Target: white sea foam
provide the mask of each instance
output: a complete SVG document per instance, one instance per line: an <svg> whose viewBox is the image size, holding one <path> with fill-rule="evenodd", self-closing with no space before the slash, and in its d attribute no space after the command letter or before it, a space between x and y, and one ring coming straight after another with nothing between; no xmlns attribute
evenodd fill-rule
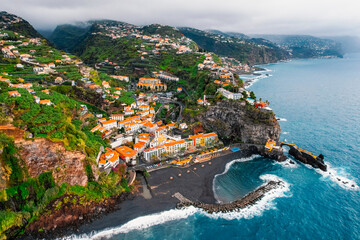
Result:
<svg viewBox="0 0 360 240"><path fill-rule="evenodd" d="M174 209L158 213L140 217L134 219L119 227L108 229L99 232L95 232L91 234L85 234L76 236L74 235L68 237L65 239L91 239L95 240L100 239L106 239L118 234L127 233L131 231L145 229L153 226L162 224L166 222L182 219L184 219L194 214L200 210L192 206L191 206L181 209Z"/></svg>
<svg viewBox="0 0 360 240"><path fill-rule="evenodd" d="M355 181L350 179L350 178L354 178L348 174L344 169L338 168L333 168L329 163L325 162L327 166L327 171L325 172L319 169L315 169L316 171L317 172L323 176L323 180L330 180L337 184L344 189L356 191L360 191L360 187L358 185Z"/></svg>
<svg viewBox="0 0 360 240"><path fill-rule="evenodd" d="M274 161L274 164L278 164L286 168L298 168L299 166L299 164L295 161L289 158L285 159L287 160L280 162L278 161Z"/></svg>
<svg viewBox="0 0 360 240"><path fill-rule="evenodd" d="M283 132L282 134L286 135L290 133L288 132Z"/></svg>
<svg viewBox="0 0 360 240"><path fill-rule="evenodd" d="M216 219L221 218L229 220L246 218L244 219L249 219L261 215L266 210L275 208L274 199L281 197L288 197L288 195L284 194L290 190L288 183L275 175L267 174L260 176L260 177L265 183L271 181L282 181L281 185L265 194L263 198L253 205L243 209L227 213L216 213L210 214L201 209L191 206L180 209L175 209L140 217L130 221L121 226L89 234L77 235L72 235L63 239L91 239L95 240L100 239L107 239L115 235L124 233L124 234L132 231L144 229L171 221L188 218L196 213L207 216L207 217Z"/></svg>
<svg viewBox="0 0 360 240"><path fill-rule="evenodd" d="M265 70L255 71L253 72L255 73L263 73L272 72L273 70L265 68L262 68Z"/></svg>
<svg viewBox="0 0 360 240"><path fill-rule="evenodd" d="M228 220L239 219L249 219L257 216L261 216L265 210L276 209L276 206L274 200L281 197L290 197L291 195L286 193L290 191L290 184L285 181L279 177L275 175L270 174L266 174L259 177L265 182L274 181L280 181L283 183L277 187L278 188L273 189L265 194L264 197L253 205L250 206L243 209L233 210L235 211L224 213L214 213L210 214L202 210L201 211L202 214L207 216L210 218L218 219L221 218Z"/></svg>
<svg viewBox="0 0 360 240"><path fill-rule="evenodd" d="M287 121L287 119L283 118L277 118L278 121Z"/></svg>
<svg viewBox="0 0 360 240"><path fill-rule="evenodd" d="M266 75L262 74L262 75L257 76L251 79L246 82L247 84L248 85L244 88L248 88L250 87L259 80L262 79L272 76L273 75L268 74L270 75Z"/></svg>

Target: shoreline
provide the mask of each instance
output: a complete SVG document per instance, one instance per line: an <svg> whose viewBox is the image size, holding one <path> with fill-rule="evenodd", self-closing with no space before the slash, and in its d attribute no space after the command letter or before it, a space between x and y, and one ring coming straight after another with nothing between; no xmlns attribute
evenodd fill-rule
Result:
<svg viewBox="0 0 360 240"><path fill-rule="evenodd" d="M141 193L136 194L131 200L125 200L118 204L118 210L109 213L98 218L93 219L93 221L82 224L76 231L65 231L61 237L84 234L91 235L95 232L103 231L109 229L122 226L126 223L139 217L157 213L173 209L179 204L179 200L172 196L177 192L179 192L192 201L200 201L209 204L217 204L213 189L213 181L215 176L224 172L227 164L237 159L253 156L252 152L247 150L243 150L222 156L216 157L206 162L195 164L185 168L170 168L162 169L152 172L147 180L150 190L152 198L146 200ZM169 179L173 176L173 180Z"/></svg>

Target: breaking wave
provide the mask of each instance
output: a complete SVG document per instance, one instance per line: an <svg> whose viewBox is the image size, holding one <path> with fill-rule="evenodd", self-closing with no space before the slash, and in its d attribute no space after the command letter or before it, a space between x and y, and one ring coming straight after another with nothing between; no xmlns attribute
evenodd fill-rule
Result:
<svg viewBox="0 0 360 240"><path fill-rule="evenodd" d="M330 180L335 183L339 185L342 188L348 190L359 191L360 189L358 185L355 181L350 179L350 178L354 178L348 174L344 169L338 168L334 168L327 162L324 163L327 165L327 171L325 172L319 169L315 169L316 172L322 175L324 181L325 180Z"/></svg>
<svg viewBox="0 0 360 240"><path fill-rule="evenodd" d="M248 88L250 87L255 83L261 79L263 79L271 76L273 76L269 74L267 75L261 74L263 75L257 76L255 77L246 81L246 87L244 88Z"/></svg>
<svg viewBox="0 0 360 240"><path fill-rule="evenodd" d="M127 233L135 230L139 230L148 228L153 226L162 224L169 221L172 221L186 218L194 214L200 210L194 207L189 207L181 209L175 209L153 214L136 218L119 227L108 229L98 232L94 232L90 234L85 234L76 236L72 235L65 239L91 239L95 240L100 239L106 239L118 234Z"/></svg>
<svg viewBox="0 0 360 240"><path fill-rule="evenodd" d="M107 239L118 234L124 234L136 230L145 229L157 225L163 224L167 222L187 218L195 214L200 214L213 219L218 219L220 218L228 220L239 219L250 219L256 216L261 216L265 210L276 209L274 199L281 197L288 197L288 195L284 194L290 190L289 184L282 179L275 175L270 174L266 174L259 177L266 183L272 181L281 181L283 184L265 194L264 197L253 205L245 208L226 213L208 213L201 209L191 206L180 209L175 209L140 217L130 221L123 225L122 226L104 230L99 232L94 232L90 234L85 234L77 236L73 235L64 239L91 239L95 240L100 239Z"/></svg>
<svg viewBox="0 0 360 240"><path fill-rule="evenodd" d="M299 166L299 164L295 161L289 158L285 159L287 160L281 162L277 161L274 161L274 164L277 164L282 166L286 168L298 168Z"/></svg>
<svg viewBox="0 0 360 240"><path fill-rule="evenodd" d="M276 119L279 121L284 121L284 122L288 120L285 118L280 118L280 117Z"/></svg>
<svg viewBox="0 0 360 240"><path fill-rule="evenodd" d="M259 177L266 183L270 181L281 181L283 184L276 188L266 193L262 199L255 203L255 204L245 208L225 213L214 213L210 214L202 210L201 209L201 214L208 216L209 218L218 219L220 218L228 220L241 219L250 219L257 216L261 216L265 210L276 209L276 205L274 200L281 197L290 197L291 195L285 193L290 192L290 184L285 181L281 178L275 175L269 174L265 174Z"/></svg>

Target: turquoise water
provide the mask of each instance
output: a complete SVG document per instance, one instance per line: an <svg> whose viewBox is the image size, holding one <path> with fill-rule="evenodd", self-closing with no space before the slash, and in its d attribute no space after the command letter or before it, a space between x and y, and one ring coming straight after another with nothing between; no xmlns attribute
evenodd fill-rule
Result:
<svg viewBox="0 0 360 240"><path fill-rule="evenodd" d="M239 212L228 214L209 215L193 208L165 212L137 219L110 231L101 232L96 236L114 239L360 239L360 192L357 187L360 181L360 55L349 55L342 59L322 59L300 60L263 66L272 71L266 72L272 76L256 81L250 88L260 98L269 100L277 116L281 118L282 140L294 143L316 154L322 153L330 167L330 175L323 174L300 163L292 164L288 162L281 164L256 156L249 159L244 159L233 163L224 174L218 176L214 179L216 196L221 202L232 201L244 195L267 180L274 178L281 178L288 184L286 187L270 194L261 202L250 208Z"/></svg>

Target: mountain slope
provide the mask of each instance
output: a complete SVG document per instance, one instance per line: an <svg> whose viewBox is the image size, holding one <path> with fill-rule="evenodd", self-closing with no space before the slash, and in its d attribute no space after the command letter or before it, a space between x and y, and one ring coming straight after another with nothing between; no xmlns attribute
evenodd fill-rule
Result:
<svg viewBox="0 0 360 240"><path fill-rule="evenodd" d="M335 41L341 43L342 47L342 49L344 52L345 53L349 53L360 52L360 38L356 36L332 36L328 37L324 37L327 39L330 39Z"/></svg>
<svg viewBox="0 0 360 240"><path fill-rule="evenodd" d="M187 37L195 41L199 46L207 51L213 52L221 56L225 56L232 57L245 63L256 64L260 64L274 62L287 59L289 57L288 53L284 50L267 41L261 40L252 41L252 40L229 36L217 30L216 33L203 31L196 29L184 27L179 30Z"/></svg>
<svg viewBox="0 0 360 240"><path fill-rule="evenodd" d="M65 24L67 25L60 25L56 27L56 28L48 38L51 42L53 42L56 47L62 49L66 51L69 51L76 47L83 38L88 31L89 30L89 26L84 26Z"/></svg>
<svg viewBox="0 0 360 240"><path fill-rule="evenodd" d="M37 220L39 216L46 214L50 215L55 211L62 211L69 198L73 198L75 202L71 205L75 212L89 204L97 205L105 202L114 195L119 196L124 191L130 191L127 185L125 177L121 172L110 175L99 175L99 171L95 160L100 147L107 147L108 143L102 139L100 134L89 131L97 124L94 114L99 113L107 114L91 104L80 101L80 99L87 102L93 97L100 102L100 107L106 105L105 101L100 94L87 87L81 80L84 76L84 71L88 69L87 82L99 86L104 80L108 81L112 91L121 85L107 75L81 65L81 61L75 56L67 54L51 46L29 23L17 16L2 12L1 17L0 33L3 37L0 42L4 54L0 58L0 176L0 239L17 239L31 223ZM56 208L50 208L52 203L56 203ZM77 84L71 87L71 82ZM89 213L85 211L81 215Z"/></svg>
<svg viewBox="0 0 360 240"><path fill-rule="evenodd" d="M40 38L42 37L33 27L30 23L23 19L15 15L5 12L7 11L4 11L0 12L0 29L2 29L20 33L28 37Z"/></svg>
<svg viewBox="0 0 360 240"><path fill-rule="evenodd" d="M293 58L302 58L325 57L331 56L334 57L342 57L343 52L341 46L341 44L333 40L328 39L324 39L306 35L252 35L255 37L260 37L268 40L289 51Z"/></svg>

